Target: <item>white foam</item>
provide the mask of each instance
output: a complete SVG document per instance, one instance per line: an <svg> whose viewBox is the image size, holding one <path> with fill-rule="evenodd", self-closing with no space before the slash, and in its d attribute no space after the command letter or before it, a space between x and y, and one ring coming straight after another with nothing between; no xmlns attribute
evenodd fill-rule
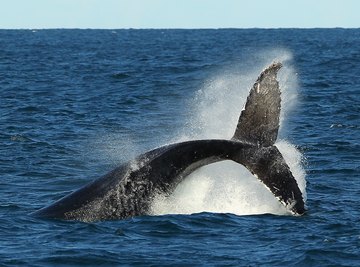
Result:
<svg viewBox="0 0 360 267"><path fill-rule="evenodd" d="M170 197L158 196L153 205L152 210L153 214L190 214L204 211L218 213L231 213L239 215L272 213L277 214L286 214L287 211L266 187L241 165L230 161L225 161L206 166L202 168L188 177L177 187L175 191Z"/></svg>

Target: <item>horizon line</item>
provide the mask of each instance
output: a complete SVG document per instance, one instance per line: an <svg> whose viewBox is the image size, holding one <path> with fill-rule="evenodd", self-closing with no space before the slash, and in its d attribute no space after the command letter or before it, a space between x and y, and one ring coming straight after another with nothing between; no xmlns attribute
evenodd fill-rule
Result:
<svg viewBox="0 0 360 267"><path fill-rule="evenodd" d="M360 29L360 27L345 27L337 26L335 27L208 27L190 28L172 27L166 28L158 27L160 28L144 27L145 28L139 27L132 27L114 28L80 27L36 27L22 28L24 27L14 28L0 28L0 30L277 30L288 29L305 30L310 29L308 30L315 29L346 29L344 30L353 29Z"/></svg>

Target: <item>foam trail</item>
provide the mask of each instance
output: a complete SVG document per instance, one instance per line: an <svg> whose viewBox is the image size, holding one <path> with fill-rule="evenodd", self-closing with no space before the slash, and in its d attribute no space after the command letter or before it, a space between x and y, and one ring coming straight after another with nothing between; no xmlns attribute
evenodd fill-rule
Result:
<svg viewBox="0 0 360 267"><path fill-rule="evenodd" d="M234 132L240 112L244 106L250 89L260 72L268 65L275 61L282 61L284 66L278 77L282 94L282 111L280 121L280 136L283 136L284 128L284 122L289 113L295 106L297 98L297 80L294 69L289 63L292 58L291 53L283 49L267 51L257 56L256 62L261 62L256 66L248 64L250 71L243 73L230 72L220 73L215 77L206 82L204 86L197 93L194 102L189 104L194 107L192 114L196 114L190 119L187 130L179 135L173 142L198 139L230 139ZM186 178L176 189L170 197L158 196L153 205L152 209L154 214L188 214L206 211L222 213L233 213L238 215L271 213L276 214L287 214L288 212L264 185L258 180L243 166L230 161L225 161L203 167ZM283 155L298 183L306 201L306 190L305 172L302 166L303 156L291 143L282 140L275 143Z"/></svg>

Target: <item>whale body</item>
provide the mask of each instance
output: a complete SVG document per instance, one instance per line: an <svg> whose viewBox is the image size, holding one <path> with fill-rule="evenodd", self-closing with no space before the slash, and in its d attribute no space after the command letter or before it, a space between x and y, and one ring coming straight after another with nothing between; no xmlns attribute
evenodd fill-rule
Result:
<svg viewBox="0 0 360 267"><path fill-rule="evenodd" d="M151 214L151 206L157 194L171 195L179 183L191 173L201 167L218 161L231 160L244 166L267 187L280 202L295 215L301 215L305 213L305 205L301 191L281 153L274 144L277 138L279 126L279 119L281 108L281 95L278 82L276 78L278 70L282 67L281 63L273 63L262 72L251 89L245 107L242 111L233 137L229 140L198 140L182 142L163 146L149 151L122 165L52 204L33 213L34 216L58 219L86 221L95 221L115 219L123 219L135 216Z"/></svg>

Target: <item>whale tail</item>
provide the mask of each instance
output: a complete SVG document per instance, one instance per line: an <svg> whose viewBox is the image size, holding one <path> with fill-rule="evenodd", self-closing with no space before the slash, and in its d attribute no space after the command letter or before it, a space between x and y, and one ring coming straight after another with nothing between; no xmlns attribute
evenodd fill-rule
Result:
<svg viewBox="0 0 360 267"><path fill-rule="evenodd" d="M244 108L241 113L239 119L232 141L244 142L252 144L256 149L252 152L250 156L240 159L232 159L235 161L242 164L262 181L269 190L291 211L296 214L303 214L305 211L302 194L292 173L281 153L274 144L277 138L279 127L279 121L281 106L281 94L277 78L277 74L283 64L280 63L273 63L262 72L251 89Z"/></svg>

